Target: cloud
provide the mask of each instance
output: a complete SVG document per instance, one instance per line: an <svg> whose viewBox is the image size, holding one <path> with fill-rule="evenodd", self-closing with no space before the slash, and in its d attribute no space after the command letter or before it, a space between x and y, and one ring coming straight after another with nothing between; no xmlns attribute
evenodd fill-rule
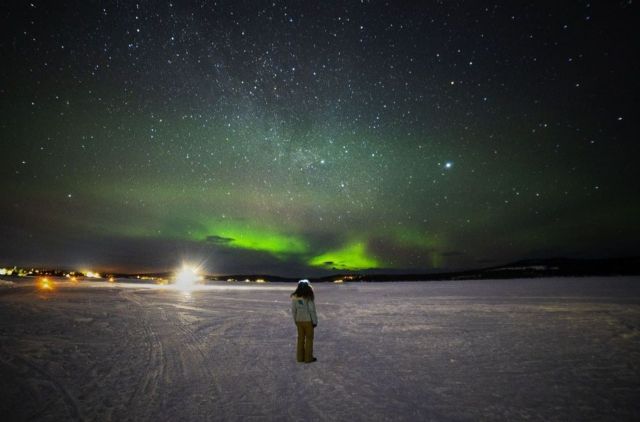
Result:
<svg viewBox="0 0 640 422"><path fill-rule="evenodd" d="M221 245L225 245L230 243L234 241L235 240L234 238L226 237L215 235L210 235L206 237L206 242Z"/></svg>

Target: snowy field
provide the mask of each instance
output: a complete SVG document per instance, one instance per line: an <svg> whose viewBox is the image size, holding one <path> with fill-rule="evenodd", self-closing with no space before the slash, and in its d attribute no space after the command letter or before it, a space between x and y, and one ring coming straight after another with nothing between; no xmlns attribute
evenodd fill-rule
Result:
<svg viewBox="0 0 640 422"><path fill-rule="evenodd" d="M38 291L32 281L0 284L0 413L2 420L134 420L138 421L219 420L325 420L329 421L426 420L640 420L640 277L616 278L548 279L366 284L315 284L319 321L315 345L316 364L300 364L295 361L295 328L290 316L288 296L294 286L285 284L217 285L188 293L160 287L115 283L59 282L53 291Z"/></svg>

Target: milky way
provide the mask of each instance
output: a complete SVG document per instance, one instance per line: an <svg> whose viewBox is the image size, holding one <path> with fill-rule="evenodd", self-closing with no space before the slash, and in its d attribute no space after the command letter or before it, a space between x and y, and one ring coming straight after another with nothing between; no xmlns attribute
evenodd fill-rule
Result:
<svg viewBox="0 0 640 422"><path fill-rule="evenodd" d="M637 254L640 250L637 138L631 127L638 103L638 73L631 2L432 2L261 2L257 1L139 2L34 1L2 6L1 163L3 199L0 216L0 262L134 271L170 269L182 260L198 260L214 273L250 272L316 274L346 270L437 270L486 266L522 258L560 256L587 257Z"/></svg>

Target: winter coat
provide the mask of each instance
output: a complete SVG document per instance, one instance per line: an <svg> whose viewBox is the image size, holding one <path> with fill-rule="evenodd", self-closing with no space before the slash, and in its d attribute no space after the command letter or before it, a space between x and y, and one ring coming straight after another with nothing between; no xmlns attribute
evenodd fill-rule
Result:
<svg viewBox="0 0 640 422"><path fill-rule="evenodd" d="M306 321L311 321L314 326L317 325L317 316L314 301L310 299L305 298L296 296L291 296L291 309L293 317L295 322Z"/></svg>

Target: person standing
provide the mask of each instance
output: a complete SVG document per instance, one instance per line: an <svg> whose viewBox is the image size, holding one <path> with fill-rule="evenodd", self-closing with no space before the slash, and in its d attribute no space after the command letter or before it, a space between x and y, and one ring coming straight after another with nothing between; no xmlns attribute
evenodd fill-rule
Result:
<svg viewBox="0 0 640 422"><path fill-rule="evenodd" d="M299 281L296 289L291 295L291 309L294 321L297 328L297 342L296 357L298 362L312 363L317 360L313 355L313 350L314 330L318 323L317 318L314 300L314 293L309 281L305 279Z"/></svg>

